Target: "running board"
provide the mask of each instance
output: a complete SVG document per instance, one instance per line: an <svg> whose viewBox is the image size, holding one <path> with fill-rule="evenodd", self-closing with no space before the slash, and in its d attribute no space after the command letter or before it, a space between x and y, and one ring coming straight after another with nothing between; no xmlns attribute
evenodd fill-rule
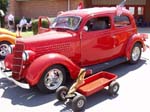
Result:
<svg viewBox="0 0 150 112"><path fill-rule="evenodd" d="M94 74L101 71L106 69L109 68L110 68L119 64L126 62L127 60L125 57L121 57L116 59L103 63L99 64L97 64L90 66L85 67L86 70L90 70L88 69L92 70L92 74Z"/></svg>

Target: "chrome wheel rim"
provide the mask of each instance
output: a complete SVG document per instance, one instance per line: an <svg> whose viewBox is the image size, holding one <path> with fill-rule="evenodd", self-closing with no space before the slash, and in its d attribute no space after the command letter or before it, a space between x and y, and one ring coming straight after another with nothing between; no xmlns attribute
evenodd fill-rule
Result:
<svg viewBox="0 0 150 112"><path fill-rule="evenodd" d="M63 80L63 74L61 70L57 69L51 69L50 72L49 70L45 76L44 81L45 86L50 90L55 90L56 89L62 84Z"/></svg>
<svg viewBox="0 0 150 112"><path fill-rule="evenodd" d="M113 88L113 92L117 92L118 88L118 86L116 84Z"/></svg>
<svg viewBox="0 0 150 112"><path fill-rule="evenodd" d="M133 61L137 61L139 59L140 53L140 48L139 47L135 47L133 48L132 57Z"/></svg>
<svg viewBox="0 0 150 112"><path fill-rule="evenodd" d="M60 95L61 95L61 98L65 99L65 97L67 93L67 91L62 91Z"/></svg>
<svg viewBox="0 0 150 112"><path fill-rule="evenodd" d="M9 45L5 44L1 44L0 47L0 55L2 56L6 56L9 52Z"/></svg>
<svg viewBox="0 0 150 112"><path fill-rule="evenodd" d="M77 103L77 105L80 109L81 108L84 106L84 100L80 99Z"/></svg>

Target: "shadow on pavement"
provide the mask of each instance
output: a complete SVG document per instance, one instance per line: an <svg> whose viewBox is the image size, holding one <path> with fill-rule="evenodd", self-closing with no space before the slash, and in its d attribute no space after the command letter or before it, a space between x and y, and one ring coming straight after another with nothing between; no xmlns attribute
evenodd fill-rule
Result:
<svg viewBox="0 0 150 112"><path fill-rule="evenodd" d="M18 87L11 82L4 78L1 78L0 81L0 89L4 89L3 95L1 97L7 98L10 99L12 104L15 105L22 105L30 107L32 107L47 103L54 100L55 98L55 94L44 94L40 93L38 89L36 88L35 87L28 90L23 89L19 87ZM141 59L138 64L130 65L128 63L124 63L114 67L106 70L106 71L111 72L117 74L119 78L126 75L129 72L135 70L139 68L143 65L146 64L146 60L145 59ZM108 95L108 91L105 89L103 90L98 92L88 97L87 98L86 109L87 109L99 103L101 103L106 100L110 100L116 97L113 97ZM62 112L66 112L64 111L71 112L71 110L72 112L70 102L69 105L65 106L65 103L63 110L60 111ZM56 106L63 104L64 103L58 102L57 102L53 105Z"/></svg>
<svg viewBox="0 0 150 112"><path fill-rule="evenodd" d="M138 27L138 32L141 33L150 33L150 27L144 28L142 28Z"/></svg>
<svg viewBox="0 0 150 112"><path fill-rule="evenodd" d="M146 64L146 60L141 59L137 64L131 65L127 63L124 63L111 68L106 70L107 71L115 74L118 75L118 78L122 77L126 75L127 75L128 72L135 70L139 68L143 65ZM87 109L99 103L103 103L101 102L108 100L112 100L118 96L113 97L115 96L110 96L107 90L108 89L103 89L103 90L97 93L92 95L93 96L87 97L87 103L88 101L87 105L86 109L87 107Z"/></svg>
<svg viewBox="0 0 150 112"><path fill-rule="evenodd" d="M143 65L146 64L146 59L142 59L136 64L131 64L127 63L127 62L116 66L106 70L107 71L115 74L118 75L118 79L119 78L125 75L131 71L135 70L139 68Z"/></svg>
<svg viewBox="0 0 150 112"><path fill-rule="evenodd" d="M128 72L135 70L141 67L142 65L147 64L146 61L146 59L142 59L136 64L131 65L127 63L124 63L119 65L106 70L106 71L111 72L118 75L118 78L125 76ZM88 97L86 97L87 99L86 108L84 109L87 109L95 105L103 102L104 101L108 100L112 100L118 96L119 95L114 96L110 96L108 90L106 89L104 89ZM60 111L63 112L72 112L71 105L71 103L70 103L66 105L64 103L64 102L57 101L54 105L56 106L61 105L62 105L65 107ZM81 111L84 112L84 111L85 110Z"/></svg>
<svg viewBox="0 0 150 112"><path fill-rule="evenodd" d="M15 84L11 82L4 78L1 78L0 81L0 89L3 89L4 91L2 96L1 97L10 99L12 104L15 105L22 105L32 107L44 104L49 102L55 99L55 95L53 94L44 94L40 93L38 89L35 87L32 88L28 90L24 89L21 88L15 85L13 85Z"/></svg>
<svg viewBox="0 0 150 112"><path fill-rule="evenodd" d="M119 95L114 96L110 96L107 90L105 89L102 90L88 97L86 97L87 101L86 106L85 104L85 108L86 109L79 112L85 112L85 110L91 107L97 104L102 103L102 102L107 100L111 100L118 96ZM65 103L63 102L57 101L54 105L56 106L63 105L64 108L59 112L73 112L72 107L72 102L71 101L69 102L65 105Z"/></svg>

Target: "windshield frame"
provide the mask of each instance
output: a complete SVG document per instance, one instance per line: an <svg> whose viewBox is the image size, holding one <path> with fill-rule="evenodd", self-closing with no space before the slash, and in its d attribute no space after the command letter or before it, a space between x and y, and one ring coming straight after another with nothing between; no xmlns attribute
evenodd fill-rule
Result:
<svg viewBox="0 0 150 112"><path fill-rule="evenodd" d="M57 28L55 29L59 28L64 29L74 30L74 31L78 29L82 20L82 17L73 15L69 15L68 17L68 15L66 16L62 15L64 16L60 16L56 17L56 18L52 24L51 24L50 28L54 29ZM59 26L57 27L56 25L55 27L56 21L60 18L71 18L72 17L80 19L79 20L77 25L75 26L77 27L70 28L72 27L68 27L62 26L63 27Z"/></svg>

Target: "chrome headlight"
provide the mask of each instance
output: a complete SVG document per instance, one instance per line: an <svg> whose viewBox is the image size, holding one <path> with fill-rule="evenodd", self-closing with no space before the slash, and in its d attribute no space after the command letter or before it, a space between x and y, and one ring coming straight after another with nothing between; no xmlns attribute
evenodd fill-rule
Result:
<svg viewBox="0 0 150 112"><path fill-rule="evenodd" d="M25 50L22 54L22 57L23 61L27 61L29 58L29 53L26 51Z"/></svg>
<svg viewBox="0 0 150 112"><path fill-rule="evenodd" d="M8 49L8 53L11 54L13 53L13 48L14 50L15 45L10 45Z"/></svg>

